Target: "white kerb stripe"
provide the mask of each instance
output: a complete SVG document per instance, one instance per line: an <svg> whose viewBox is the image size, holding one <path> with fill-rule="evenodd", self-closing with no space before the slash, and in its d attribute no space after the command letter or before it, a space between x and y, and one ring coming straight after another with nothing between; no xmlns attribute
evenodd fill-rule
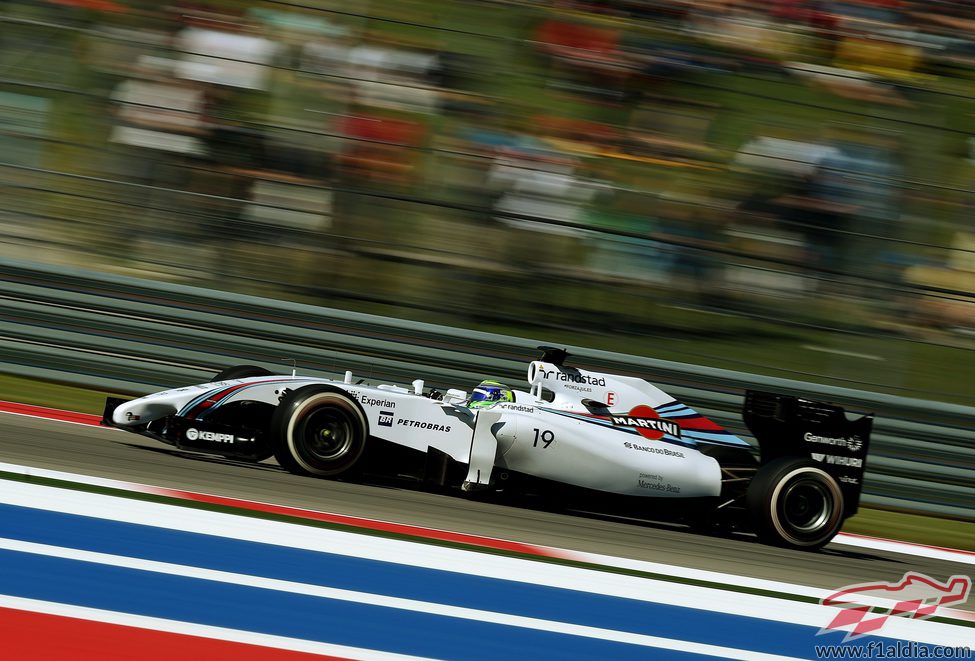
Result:
<svg viewBox="0 0 975 661"><path fill-rule="evenodd" d="M833 592L791 584L665 564L619 558L604 555L584 553L551 547L538 546L552 551L560 557L591 561L610 566L623 566L644 571L669 573L674 576L723 582L729 584L821 598ZM834 540L834 544L881 550L902 554L968 564L975 564L975 555L952 549L943 549L892 540L845 534L841 532ZM29 475L138 492L173 496L168 488L98 477L0 462L0 470L23 475ZM120 431L113 428L103 428L110 431ZM381 521L377 519L363 518L363 520ZM230 498L226 496L213 495L218 498ZM15 414L35 417L28 414Z"/></svg>
<svg viewBox="0 0 975 661"><path fill-rule="evenodd" d="M713 645L534 618L348 590L167 563L0 538L0 548L8 550L191 578L331 599L429 614L624 643L634 645L680 651L723 658L756 661L788 660L796 658Z"/></svg>
<svg viewBox="0 0 975 661"><path fill-rule="evenodd" d="M27 507L255 542L454 572L673 605L756 618L790 622L820 628L832 619L832 610L818 605L731 591L714 589L523 559L334 530L122 498L0 480L0 502ZM886 636L933 644L954 644L961 633L971 634L967 628L928 621L893 618L884 627ZM725 574L728 583L733 584L737 577Z"/></svg>
<svg viewBox="0 0 975 661"><path fill-rule="evenodd" d="M863 548L901 554L920 556L928 558L964 564L975 565L975 554L971 554L948 549L917 545L878 538L866 537L841 533L834 539L834 544Z"/></svg>

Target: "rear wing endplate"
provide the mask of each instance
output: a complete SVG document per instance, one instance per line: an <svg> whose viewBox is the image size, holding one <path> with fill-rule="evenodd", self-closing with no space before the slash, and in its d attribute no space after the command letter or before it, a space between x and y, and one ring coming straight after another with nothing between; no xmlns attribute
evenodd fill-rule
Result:
<svg viewBox="0 0 975 661"><path fill-rule="evenodd" d="M845 517L857 512L865 469L873 420L873 413L850 420L842 406L786 395L748 390L746 394L743 412L743 420L760 445L762 465L782 456L808 457L837 480L843 492L846 505Z"/></svg>

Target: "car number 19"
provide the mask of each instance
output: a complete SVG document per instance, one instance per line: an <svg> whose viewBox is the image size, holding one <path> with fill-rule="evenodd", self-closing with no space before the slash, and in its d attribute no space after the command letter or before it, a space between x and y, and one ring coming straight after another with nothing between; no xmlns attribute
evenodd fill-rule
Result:
<svg viewBox="0 0 975 661"><path fill-rule="evenodd" d="M543 444L541 448L546 449L551 445L554 440L554 432L548 430L540 431L537 427L534 430L534 438L533 447L538 447L540 439Z"/></svg>

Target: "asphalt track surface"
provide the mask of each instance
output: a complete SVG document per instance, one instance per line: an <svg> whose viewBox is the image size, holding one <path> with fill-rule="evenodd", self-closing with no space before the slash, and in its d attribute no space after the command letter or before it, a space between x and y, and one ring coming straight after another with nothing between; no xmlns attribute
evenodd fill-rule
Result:
<svg viewBox="0 0 975 661"><path fill-rule="evenodd" d="M909 569L943 580L954 574L971 575L971 565L893 553L865 550L833 544L817 554L764 546L747 537L708 537L677 526L635 524L504 506L402 488L337 482L291 475L269 460L257 465L188 453L124 431L0 413L0 461L16 464L336 513L543 545L831 589L854 583L897 580Z"/></svg>

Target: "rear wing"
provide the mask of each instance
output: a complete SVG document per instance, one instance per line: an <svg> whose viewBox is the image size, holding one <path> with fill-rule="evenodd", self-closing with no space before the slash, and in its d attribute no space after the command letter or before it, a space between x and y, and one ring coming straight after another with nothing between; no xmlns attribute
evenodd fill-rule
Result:
<svg viewBox="0 0 975 661"><path fill-rule="evenodd" d="M846 505L844 517L853 516L858 508L873 421L873 413L850 420L842 407L824 402L808 400L792 396L749 390L746 394L743 412L743 420L760 445L762 465L782 456L807 457L818 463L823 470L835 478L841 487Z"/></svg>

